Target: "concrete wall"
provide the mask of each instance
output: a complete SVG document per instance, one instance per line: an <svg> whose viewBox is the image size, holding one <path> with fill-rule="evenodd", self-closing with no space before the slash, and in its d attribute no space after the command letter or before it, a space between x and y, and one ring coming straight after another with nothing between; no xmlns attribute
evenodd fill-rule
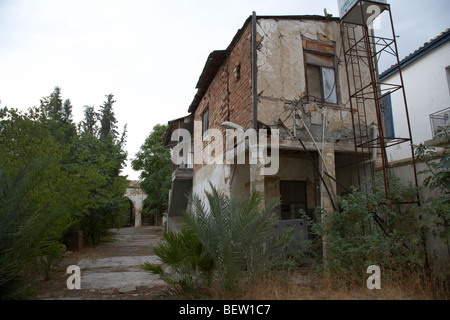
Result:
<svg viewBox="0 0 450 320"><path fill-rule="evenodd" d="M450 107L449 81L447 78L446 68L450 66L450 43L449 42L437 48L405 68L402 72L410 119L413 139L413 143L417 145L433 138L431 128L429 115L433 113ZM400 91L391 94L393 113L395 133L397 137L409 137L405 115L403 97ZM395 161L403 159L407 159L411 157L411 149L409 144L402 144L388 149L388 157L389 161ZM398 74L396 74L384 81L391 83L399 83L399 78Z"/></svg>

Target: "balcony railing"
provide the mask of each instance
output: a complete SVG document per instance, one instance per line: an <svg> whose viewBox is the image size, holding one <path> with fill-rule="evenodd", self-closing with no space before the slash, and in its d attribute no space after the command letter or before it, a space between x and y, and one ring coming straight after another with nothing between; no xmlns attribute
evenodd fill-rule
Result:
<svg viewBox="0 0 450 320"><path fill-rule="evenodd" d="M172 180L179 179L187 179L192 178L193 164L193 152L191 152L190 154L189 152L187 159L187 163L182 163L178 165L172 163Z"/></svg>
<svg viewBox="0 0 450 320"><path fill-rule="evenodd" d="M430 115L430 119L432 132L433 137L435 137L439 128L442 127L450 126L450 108L448 108L437 112Z"/></svg>

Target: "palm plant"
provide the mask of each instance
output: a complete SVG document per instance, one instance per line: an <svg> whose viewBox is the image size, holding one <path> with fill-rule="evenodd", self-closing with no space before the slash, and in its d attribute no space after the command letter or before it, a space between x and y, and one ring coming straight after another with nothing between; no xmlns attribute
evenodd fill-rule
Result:
<svg viewBox="0 0 450 320"><path fill-rule="evenodd" d="M141 268L154 274L157 274L166 282L173 285L177 288L180 287L182 293L194 292L197 286L208 286L212 278L212 271L214 267L214 262L209 255L192 230L183 228L179 234L171 231L166 231L164 234L165 241L153 246L153 251L159 258L163 264L170 266L170 268L164 268L160 265L154 265L147 262L142 265Z"/></svg>
<svg viewBox="0 0 450 320"><path fill-rule="evenodd" d="M285 257L280 254L293 237L293 231L278 234L274 233L274 227L277 222L277 216L273 213L275 208L279 203L277 199L270 202L262 209L262 195L253 190L249 199L241 203L228 196L221 194L211 185L212 192L206 192L207 199L209 206L202 202L197 195L192 195L193 213L185 215L185 224L179 236L166 232L166 243L154 247L155 252L163 262L169 264L172 271L178 272L178 278L172 273L170 279L174 283L182 284L187 279L182 276L181 267L189 264L188 260L181 264L181 257L189 253L181 248L190 247L184 234L195 236L196 240L201 248L198 252L208 257L206 261L211 261L208 269L200 268L198 261L190 267L190 280L209 279L205 282L191 282L189 286L205 284L210 284L217 292L220 297L228 298L238 296L240 292L241 285L244 280L251 280L271 270L277 262L286 262ZM147 263L146 270L162 275L167 275L161 266L152 266ZM197 254L197 259L203 255Z"/></svg>
<svg viewBox="0 0 450 320"><path fill-rule="evenodd" d="M33 183L35 175L40 169L40 163L34 162L21 171L12 179L7 176L4 169L0 166L0 299L9 299L26 298L31 292L33 279L43 273L45 277L48 277L51 265L54 260L61 252L61 245L59 241L67 223L59 223L66 218L64 211L59 208L49 208L45 211L37 209L32 200Z"/></svg>

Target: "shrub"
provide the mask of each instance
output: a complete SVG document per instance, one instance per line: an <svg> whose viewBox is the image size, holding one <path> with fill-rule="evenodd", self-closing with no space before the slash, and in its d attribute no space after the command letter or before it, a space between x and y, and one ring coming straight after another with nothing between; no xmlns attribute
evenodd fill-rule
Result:
<svg viewBox="0 0 450 320"><path fill-rule="evenodd" d="M404 204L408 202L413 202L416 191L414 187L400 184L398 178L390 177L389 201L385 198L383 185L380 180L372 183L370 192L354 188L349 195L342 197L337 197L339 211L326 214L323 222L319 219L313 221L307 217L314 233L318 234L316 246L325 253L316 252L319 257L323 259L322 270L334 284L347 286L354 285L364 285L367 276L366 271L369 265L378 265L383 271L384 279L394 278L399 281L402 276L423 270L425 263L426 256L422 246L423 240L421 231L416 219L417 209L413 204ZM324 213L318 210L319 215Z"/></svg>
<svg viewBox="0 0 450 320"><path fill-rule="evenodd" d="M450 126L442 127L437 130L436 137L443 139L443 154L436 160L437 153L435 149L425 144L421 144L415 147L415 154L418 159L426 164L427 168L419 173L428 176L424 181L424 186L429 188L432 191L436 192L436 195L427 199L421 209L420 213L421 225L433 233L435 237L439 237L446 246L448 256L450 256L450 245L449 243L450 233L450 143Z"/></svg>

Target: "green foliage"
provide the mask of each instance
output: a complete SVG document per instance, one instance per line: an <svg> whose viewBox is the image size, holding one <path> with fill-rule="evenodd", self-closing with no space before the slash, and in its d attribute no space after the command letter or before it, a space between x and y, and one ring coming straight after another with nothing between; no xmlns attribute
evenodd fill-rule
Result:
<svg viewBox="0 0 450 320"><path fill-rule="evenodd" d="M154 254L158 256L162 263L171 266L166 271L159 265L153 265L148 262L142 265L142 269L160 275L161 279L170 284L179 285L184 293L194 292L197 286L206 286L210 285L212 277L212 273L214 266L214 262L211 257L200 242L192 230L183 228L180 233L176 233L169 231L164 233L165 241L153 247Z"/></svg>
<svg viewBox="0 0 450 320"><path fill-rule="evenodd" d="M72 150L71 169L86 180L85 189L88 193L86 204L77 211L75 228L83 230L84 239L87 244L98 244L102 237L108 233L108 229L121 226L127 221L126 209L128 204L123 197L127 184L126 178L119 175L127 156L123 149L124 139L118 140L116 136L115 125L116 121L113 115L113 104L112 95L107 95L108 101L104 103L103 111L98 117L93 108L85 106L85 118L82 124L82 132L72 147ZM100 132L98 129L97 120L101 123ZM104 117L109 117L109 120L104 120ZM124 131L122 137L126 136Z"/></svg>
<svg viewBox="0 0 450 320"><path fill-rule="evenodd" d="M78 132L77 127L72 121L72 106L68 98L63 102L58 86L49 96L42 99L39 107L30 108L27 112L21 112L16 109L4 108L0 110L0 232L1 243L0 258L0 289L2 298L12 298L22 296L21 289L26 288L26 283L41 277L47 279L54 264L61 257L63 236L70 229L81 228L87 236L87 243L98 243L109 228L121 226L126 218L125 208L127 203L123 196L126 186L126 178L119 175L127 155L123 150L125 131L119 140L113 130L101 139L98 132ZM95 117L95 122L90 124L94 129L98 127L96 122L103 119ZM113 102L108 100L111 108Z"/></svg>
<svg viewBox="0 0 450 320"><path fill-rule="evenodd" d="M45 164L38 162L34 162L22 170L12 178L8 177L4 169L0 166L0 299L14 299L26 297L30 292L32 281L37 277L43 277L48 278L52 262L60 257L62 250L61 240L71 222L71 218L61 207L61 202L57 202L43 208L38 198L33 197L36 187L34 181L38 179Z"/></svg>
<svg viewBox="0 0 450 320"><path fill-rule="evenodd" d="M167 129L166 125L158 124L154 126L152 131L143 144L132 163L132 168L137 171L142 170L141 175L141 187L147 195L147 197L144 202L144 209L143 214L155 215L159 215L165 212L168 206L168 194L171 187L171 163L170 150L162 145L163 135Z"/></svg>
<svg viewBox="0 0 450 320"><path fill-rule="evenodd" d="M168 244L159 246L155 252L163 262L170 266L170 283L190 288L208 285L222 298L239 297L242 281L251 281L266 274L275 267L290 266L289 261L282 253L293 236L292 230L282 234L275 234L274 227L277 222L277 217L273 212L279 201L274 200L261 209L262 196L253 190L249 200L239 203L229 197L218 193L211 185L212 191L207 193L208 207L195 195L191 196L194 207L192 214L185 214L185 224L180 235L166 234ZM147 265L147 270L164 275L166 271L161 267Z"/></svg>
<svg viewBox="0 0 450 320"><path fill-rule="evenodd" d="M422 270L425 264L426 257L422 245L422 233L416 219L417 208L411 205L400 204L413 201L417 191L411 186L403 186L397 178L389 177L389 201L385 197L382 179L373 182L370 192L353 188L352 193L343 197L337 197L339 211L327 214L318 208L316 214L321 216L313 220L304 215L311 227L313 232L318 235L316 239L316 256L323 259L322 264L324 275L330 276L330 280L337 285L364 285L368 266L377 265L381 268L386 279L397 277Z"/></svg>
<svg viewBox="0 0 450 320"><path fill-rule="evenodd" d="M117 100L112 99L115 97L111 94L106 96L107 99L101 107L100 116L100 139L104 140L110 135L115 139L118 133L117 130L117 121L114 114L113 105Z"/></svg>
<svg viewBox="0 0 450 320"><path fill-rule="evenodd" d="M424 181L424 186L429 188L435 195L427 199L419 212L421 225L426 228L441 239L446 244L448 252L450 256L450 246L449 244L450 232L450 144L450 127L440 127L437 131L436 138L443 140L443 153L437 158L437 150L425 144L421 144L415 147L415 154L418 160L424 162L428 168L418 173L427 176Z"/></svg>

